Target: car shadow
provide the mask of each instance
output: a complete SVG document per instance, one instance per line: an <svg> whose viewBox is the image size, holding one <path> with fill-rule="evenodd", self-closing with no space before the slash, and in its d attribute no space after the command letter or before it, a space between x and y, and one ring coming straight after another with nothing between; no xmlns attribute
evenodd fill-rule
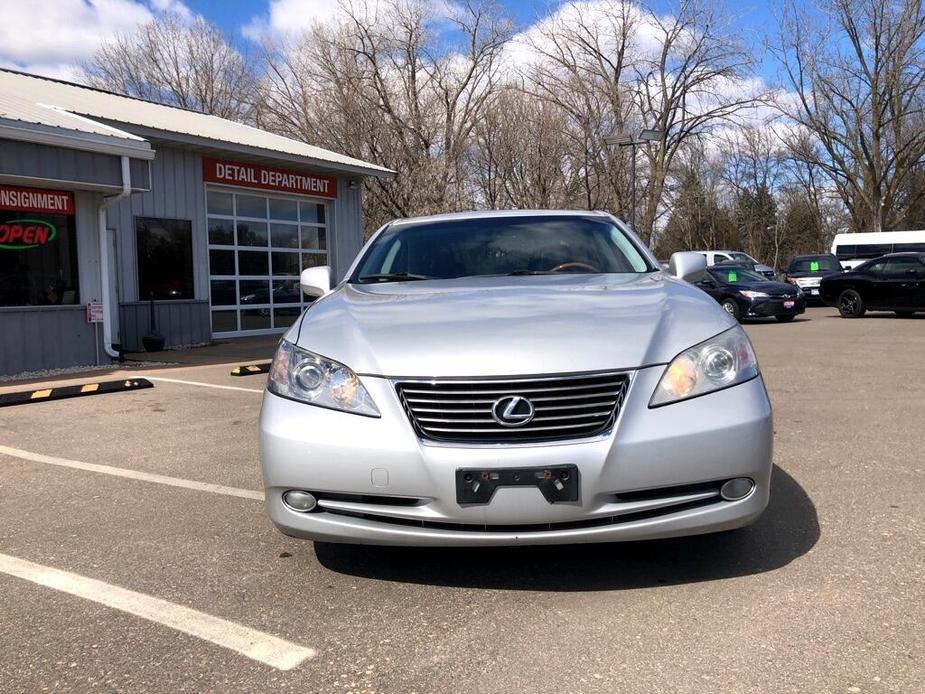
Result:
<svg viewBox="0 0 925 694"><path fill-rule="evenodd" d="M317 560L329 570L358 577L417 584L489 589L564 591L618 590L716 580L766 572L783 567L809 551L819 539L820 531L816 510L810 498L793 477L775 465L772 477L771 501L766 511L753 526L725 533L660 540L604 544L484 548L403 548L314 543Z"/></svg>

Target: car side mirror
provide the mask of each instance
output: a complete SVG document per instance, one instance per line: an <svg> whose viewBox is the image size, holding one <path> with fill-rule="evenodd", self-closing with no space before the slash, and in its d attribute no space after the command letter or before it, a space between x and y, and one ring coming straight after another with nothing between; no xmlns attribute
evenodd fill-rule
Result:
<svg viewBox="0 0 925 694"><path fill-rule="evenodd" d="M696 282L703 278L707 265L706 260L701 254L694 252L679 252L673 254L669 261L669 273L678 278L686 281L692 283Z"/></svg>
<svg viewBox="0 0 925 694"><path fill-rule="evenodd" d="M315 298L322 297L331 291L331 281L332 271L329 266L321 266L319 267L314 267L303 270L300 276L300 285L302 290L305 295Z"/></svg>

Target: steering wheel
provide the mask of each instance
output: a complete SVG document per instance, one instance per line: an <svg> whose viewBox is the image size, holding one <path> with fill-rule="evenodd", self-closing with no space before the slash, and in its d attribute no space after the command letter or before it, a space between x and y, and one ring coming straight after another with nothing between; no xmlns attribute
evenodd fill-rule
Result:
<svg viewBox="0 0 925 694"><path fill-rule="evenodd" d="M582 269L592 273L600 273L600 269L587 263L577 261L573 261L560 264L550 269L549 272L559 272L572 269Z"/></svg>

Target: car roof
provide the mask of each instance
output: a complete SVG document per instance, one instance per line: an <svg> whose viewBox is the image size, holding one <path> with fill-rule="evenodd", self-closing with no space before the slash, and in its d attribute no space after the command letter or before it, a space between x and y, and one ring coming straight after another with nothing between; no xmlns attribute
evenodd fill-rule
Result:
<svg viewBox="0 0 925 694"><path fill-rule="evenodd" d="M902 251L882 255L876 258L871 258L869 262L886 259L900 257L912 257L920 259L925 259L925 252L909 251Z"/></svg>
<svg viewBox="0 0 925 694"><path fill-rule="evenodd" d="M396 219L389 225L412 225L433 222L522 217L551 216L576 217L590 217L611 218L610 214L604 211L576 210L551 210L536 209L532 210L491 210L456 212Z"/></svg>
<svg viewBox="0 0 925 694"><path fill-rule="evenodd" d="M808 258L818 258L827 257L825 258L838 257L831 253L820 253L816 254L812 254L796 255L791 258L791 262L797 260Z"/></svg>

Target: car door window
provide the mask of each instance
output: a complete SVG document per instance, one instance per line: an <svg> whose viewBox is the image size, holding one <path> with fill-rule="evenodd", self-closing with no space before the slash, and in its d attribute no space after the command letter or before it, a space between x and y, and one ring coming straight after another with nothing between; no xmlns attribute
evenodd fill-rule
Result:
<svg viewBox="0 0 925 694"><path fill-rule="evenodd" d="M883 275L885 266L886 265L885 261L879 261L869 265L865 268L865 272L872 274L879 277Z"/></svg>
<svg viewBox="0 0 925 694"><path fill-rule="evenodd" d="M883 271L884 276L889 279L906 278L911 274L916 277L921 275L922 265L917 259L909 257L893 258L886 262Z"/></svg>

